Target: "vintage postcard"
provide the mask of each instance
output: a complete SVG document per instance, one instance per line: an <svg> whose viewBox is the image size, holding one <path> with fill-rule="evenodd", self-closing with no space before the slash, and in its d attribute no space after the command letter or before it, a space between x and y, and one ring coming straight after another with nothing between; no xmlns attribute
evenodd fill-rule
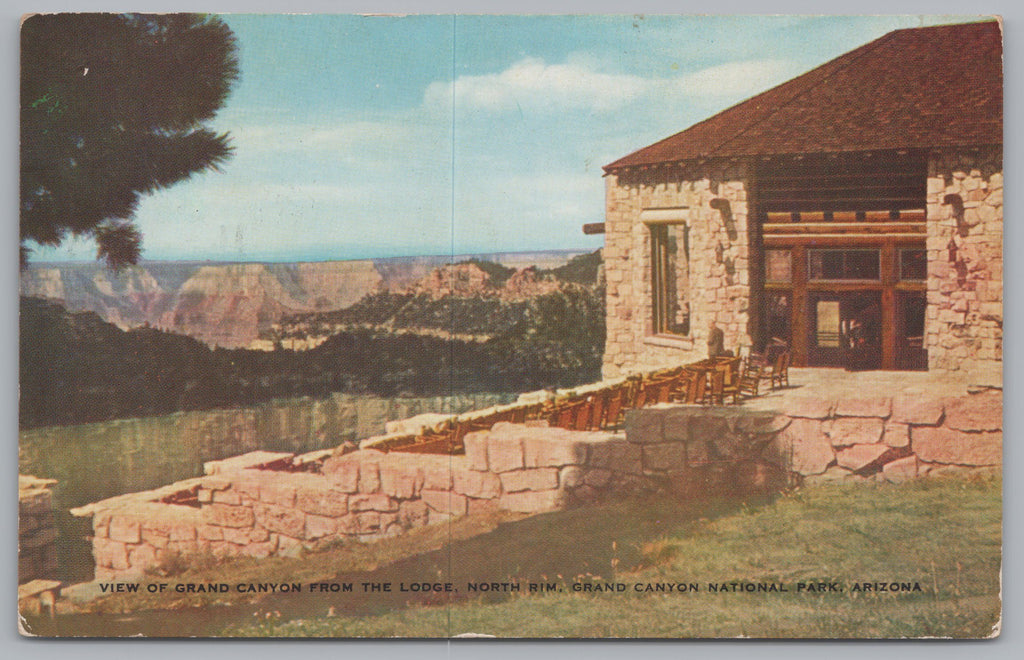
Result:
<svg viewBox="0 0 1024 660"><path fill-rule="evenodd" d="M439 16L50 14L26 17L21 27L20 172L19 629L40 637L989 638L1000 632L1002 544L1003 103L1001 22L985 16Z"/></svg>

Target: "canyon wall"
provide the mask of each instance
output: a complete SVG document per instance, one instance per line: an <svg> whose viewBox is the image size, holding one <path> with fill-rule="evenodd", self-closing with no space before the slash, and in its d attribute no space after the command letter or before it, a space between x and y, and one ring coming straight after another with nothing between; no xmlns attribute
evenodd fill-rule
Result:
<svg viewBox="0 0 1024 660"><path fill-rule="evenodd" d="M124 329L146 325L193 337L211 345L232 348L249 346L284 315L345 309L372 292L416 290L449 262L464 260L468 256L439 256L295 263L142 262L117 274L98 263L33 264L21 273L20 295L40 297L63 304L69 311L90 311ZM531 253L499 253L475 256L514 267L562 265L579 251L552 251Z"/></svg>

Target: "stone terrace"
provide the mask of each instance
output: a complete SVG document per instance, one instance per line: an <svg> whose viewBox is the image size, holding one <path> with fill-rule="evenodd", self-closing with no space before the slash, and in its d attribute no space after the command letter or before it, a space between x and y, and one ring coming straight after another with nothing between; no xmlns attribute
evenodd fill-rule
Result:
<svg viewBox="0 0 1024 660"><path fill-rule="evenodd" d="M925 475L977 469L998 469L1002 462L1002 391L997 387L975 384L925 372L848 372L838 369L790 369L790 386L766 392L763 396L747 400L740 408L752 412L776 415L772 438L765 438L763 460L776 464L796 479L880 479L895 481ZM680 417L674 410L696 407L667 405L633 411L627 426L631 438L648 434L666 441L673 437L688 437L692 443L705 438L734 436L738 425L729 415L730 407L703 408L704 413Z"/></svg>
<svg viewBox="0 0 1024 660"><path fill-rule="evenodd" d="M333 539L373 540L490 509L532 514L638 491L659 492L674 498L771 491L809 479L899 480L962 470L994 470L1001 466L1002 390L955 381L922 372L850 372L822 369L791 369L789 385L737 405L712 406L665 404L630 410L620 431L573 431L537 421L521 423L500 422L465 436L465 454L445 455L382 451L367 447L351 452L324 450L303 455L257 452L206 464L206 475L145 492L123 495L73 510L73 515L93 517L93 546L97 580L137 576L180 554L203 553L256 556L291 555Z"/></svg>

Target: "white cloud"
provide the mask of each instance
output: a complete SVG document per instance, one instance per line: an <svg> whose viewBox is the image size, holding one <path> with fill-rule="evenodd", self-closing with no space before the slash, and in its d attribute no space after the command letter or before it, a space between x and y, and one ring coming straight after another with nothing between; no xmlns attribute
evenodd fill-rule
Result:
<svg viewBox="0 0 1024 660"><path fill-rule="evenodd" d="M683 76L675 83L686 95L704 97L729 96L748 97L769 88L790 78L797 73L795 64L784 60L750 60L738 62L732 62L708 68Z"/></svg>
<svg viewBox="0 0 1024 660"><path fill-rule="evenodd" d="M648 82L637 76L605 73L594 70L584 63L548 64L538 58L527 58L515 63L501 73L472 76L461 76L455 80L454 104L457 111L462 108L498 111L520 108L561 110L566 109L590 109L600 112L613 111L634 100L645 91ZM430 106L452 105L452 82L435 82L428 87L425 94L425 105Z"/></svg>
<svg viewBox="0 0 1024 660"><path fill-rule="evenodd" d="M564 64L547 64L543 60L531 57L518 61L500 73L457 77L454 83L454 101L456 110L500 112L511 111L587 111L597 113L610 113L640 103L674 103L728 97L739 99L747 97L785 80L796 72L797 64L782 60L747 60L719 65L673 77L644 77L635 75L606 73L598 70L595 62L583 57L576 57ZM451 107L453 100L453 82L434 82L427 87L423 103L429 108Z"/></svg>

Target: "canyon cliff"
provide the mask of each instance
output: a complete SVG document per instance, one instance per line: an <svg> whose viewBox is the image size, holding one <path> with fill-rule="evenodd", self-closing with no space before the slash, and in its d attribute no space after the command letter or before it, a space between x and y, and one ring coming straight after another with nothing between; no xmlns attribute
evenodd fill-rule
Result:
<svg viewBox="0 0 1024 660"><path fill-rule="evenodd" d="M298 263L145 262L116 274L97 263L32 264L21 273L20 295L41 297L59 303L72 312L91 311L122 329L148 326L193 337L210 345L229 348L250 346L285 316L343 310L372 293L428 289L436 295L449 280L452 257L443 256ZM533 266L557 267L579 252L567 251L478 255L512 270ZM508 294L530 297L551 285L515 287ZM489 278L476 276L478 287Z"/></svg>

